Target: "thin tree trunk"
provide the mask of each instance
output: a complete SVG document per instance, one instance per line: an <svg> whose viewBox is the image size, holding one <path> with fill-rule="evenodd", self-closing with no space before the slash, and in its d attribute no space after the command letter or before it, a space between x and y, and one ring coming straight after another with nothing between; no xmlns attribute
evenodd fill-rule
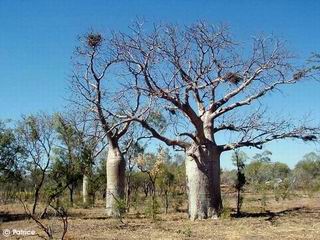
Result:
<svg viewBox="0 0 320 240"><path fill-rule="evenodd" d="M86 204L87 204L89 200L88 199L88 193L89 183L89 179L87 175L85 173L83 176L83 184L82 189L83 203Z"/></svg>
<svg viewBox="0 0 320 240"><path fill-rule="evenodd" d="M126 197L126 204L127 212L129 212L130 208L131 188L131 178L130 174L132 173L129 173L128 177L127 175L127 182Z"/></svg>
<svg viewBox="0 0 320 240"><path fill-rule="evenodd" d="M92 205L94 208L95 204L96 194L94 191L92 194Z"/></svg>
<svg viewBox="0 0 320 240"><path fill-rule="evenodd" d="M155 182L152 181L152 192L151 190L152 198L152 219L155 220L156 218L156 194Z"/></svg>
<svg viewBox="0 0 320 240"><path fill-rule="evenodd" d="M193 157L187 156L186 161L186 166L187 186L189 207L188 211L189 213L189 217L191 220L211 218L217 218L220 213L222 209L222 205L220 183L220 153L216 152L213 148L202 149L201 153L195 151L190 153L197 156L196 161Z"/></svg>
<svg viewBox="0 0 320 240"><path fill-rule="evenodd" d="M149 185L148 184L144 184L143 189L144 195L145 193L145 198L147 198L149 193Z"/></svg>
<svg viewBox="0 0 320 240"><path fill-rule="evenodd" d="M114 147L110 145L108 150L108 154L106 166L107 176L106 202L106 211L108 216L119 216L118 202L123 201L124 197L125 187L125 161L118 147Z"/></svg>
<svg viewBox="0 0 320 240"><path fill-rule="evenodd" d="M70 187L69 185L69 196L70 206L73 207L73 201L74 203L73 198L73 194L74 190L73 185L72 183Z"/></svg>
<svg viewBox="0 0 320 240"><path fill-rule="evenodd" d="M42 171L41 179L38 185L36 185L36 187L34 197L34 201L32 211L33 216L36 212L36 207L37 207L40 196L40 191L44 182L45 176L45 171Z"/></svg>
<svg viewBox="0 0 320 240"><path fill-rule="evenodd" d="M33 216L35 214L37 205L39 200L39 196L40 188L37 187L34 195L34 201L32 211Z"/></svg>
<svg viewBox="0 0 320 240"><path fill-rule="evenodd" d="M169 191L165 190L165 214L169 213L168 212L169 205L168 192Z"/></svg>

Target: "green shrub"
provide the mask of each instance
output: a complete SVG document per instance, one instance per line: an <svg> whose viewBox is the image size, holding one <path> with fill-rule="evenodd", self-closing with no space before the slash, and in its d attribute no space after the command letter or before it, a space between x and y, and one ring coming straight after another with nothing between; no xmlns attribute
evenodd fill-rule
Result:
<svg viewBox="0 0 320 240"><path fill-rule="evenodd" d="M117 215L117 216L120 221L120 222L124 222L122 221L126 212L126 203L125 199L117 199L115 206L115 208L118 214Z"/></svg>
<svg viewBox="0 0 320 240"><path fill-rule="evenodd" d="M158 199L148 199L145 206L146 206L145 209L145 215L148 217L152 218L153 220L157 220L157 214L161 213L160 212L160 206L157 200Z"/></svg>

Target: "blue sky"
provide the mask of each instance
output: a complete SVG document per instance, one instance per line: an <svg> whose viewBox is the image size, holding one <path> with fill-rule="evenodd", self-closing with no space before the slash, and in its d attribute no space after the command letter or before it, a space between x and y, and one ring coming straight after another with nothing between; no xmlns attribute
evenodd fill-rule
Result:
<svg viewBox="0 0 320 240"><path fill-rule="evenodd" d="M203 20L213 23L224 23L229 25L235 38L241 41L248 41L252 36L262 33L273 34L287 40L289 49L302 58L308 57L312 51L320 51L320 1L315 0L303 1L294 0L282 1L271 0L261 1L190 1L186 0L166 1L145 0L135 1L94 1L32 0L0 0L0 22L1 26L0 43L0 119L8 118L17 119L22 114L40 111L59 111L66 103L65 99L68 95L67 84L71 69L70 58L77 43L77 36L93 28L100 31L117 30L126 31L129 24L137 17L143 17L150 22L158 22L188 24L198 20ZM270 98L269 104L275 112L284 112L292 116L300 117L305 113L313 112L314 119L320 119L320 83L305 83L290 88L284 94ZM285 142L268 144L266 147L274 152L273 159L286 162L292 167L305 153L318 149L316 145L308 145L300 143ZM231 167L228 154L222 157L222 167ZM249 156L254 153L248 150Z"/></svg>

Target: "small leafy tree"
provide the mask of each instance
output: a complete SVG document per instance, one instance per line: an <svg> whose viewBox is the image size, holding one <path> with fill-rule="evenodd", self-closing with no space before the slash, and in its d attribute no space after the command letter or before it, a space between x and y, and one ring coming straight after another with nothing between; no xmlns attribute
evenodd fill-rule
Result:
<svg viewBox="0 0 320 240"><path fill-rule="evenodd" d="M6 126L5 123L0 121L0 187L0 192L5 195L2 200L6 201L13 197L14 197L14 192L17 191L19 186L22 185L23 177L23 171L22 167L25 156L25 151L20 144L16 135L13 130Z"/></svg>
<svg viewBox="0 0 320 240"><path fill-rule="evenodd" d="M275 163L271 163L272 171L272 180L269 182L272 183L272 184L275 197L275 200L278 201L281 199L285 199L289 196L292 189L293 183L294 182L291 173L291 171L287 164L279 162L273 162Z"/></svg>
<svg viewBox="0 0 320 240"><path fill-rule="evenodd" d="M163 166L165 167L164 168L159 178L158 184L164 197L164 199L165 213L167 214L169 206L169 193L172 192L172 188L175 180L175 176L170 170L168 164L167 164Z"/></svg>
<svg viewBox="0 0 320 240"><path fill-rule="evenodd" d="M148 153L144 154L140 154L138 158L137 159L137 165L141 172L145 173L148 175L150 183L151 183L151 206L149 207L147 212L151 215L153 220L157 219L156 218L156 215L158 211L159 206L156 199L156 182L158 177L159 177L163 170L163 165L164 163L162 155L163 155L163 151L161 148L157 154Z"/></svg>
<svg viewBox="0 0 320 240"><path fill-rule="evenodd" d="M133 160L138 157L138 155L143 153L145 148L136 141L133 141L133 137L128 141L131 141L131 145L125 155L125 157L127 161L126 182L126 208L129 213L129 211L131 203L131 196L133 189L134 185L133 180L134 170L136 167L136 162Z"/></svg>
<svg viewBox="0 0 320 240"><path fill-rule="evenodd" d="M14 180L18 181L21 180L21 170L19 165L25 154L25 150L23 148L19 143L17 137L12 129L8 128L4 123L0 121L0 182L3 183Z"/></svg>
<svg viewBox="0 0 320 240"><path fill-rule="evenodd" d="M303 189L310 196L312 196L314 192L316 192L320 190L320 155L314 152L305 155L302 160L297 163L293 172L295 183L296 188L301 189Z"/></svg>
<svg viewBox="0 0 320 240"><path fill-rule="evenodd" d="M237 177L234 185L237 191L237 216L238 216L242 213L240 212L243 201L243 197L241 194L246 183L245 172L244 174L245 163L247 156L244 152L237 150L235 150L232 156L232 160L237 169Z"/></svg>
<svg viewBox="0 0 320 240"><path fill-rule="evenodd" d="M97 193L98 194L105 195L106 177L106 163L103 157L103 155L107 155L106 154L105 152L104 154L102 154L101 158L98 162L93 168L92 174L90 180L89 188L89 192L91 195L92 199L92 203L94 206L95 202Z"/></svg>
<svg viewBox="0 0 320 240"><path fill-rule="evenodd" d="M273 154L269 151L264 151L263 153L254 155L252 158L253 159L246 167L245 172L247 180L250 186L255 192L259 192L261 190L265 188L266 182L270 181L272 179L273 173L270 156Z"/></svg>
<svg viewBox="0 0 320 240"><path fill-rule="evenodd" d="M140 192L143 193L142 200L143 201L147 198L151 187L149 186L151 185L150 182L149 177L144 173L140 171L133 171L131 175L131 192L132 190L131 199L131 205L137 208L138 205L141 199Z"/></svg>
<svg viewBox="0 0 320 240"><path fill-rule="evenodd" d="M56 163L53 171L62 171L61 179L69 190L70 195L70 205L73 206L73 197L74 191L76 187L82 176L81 171L80 155L79 142L79 136L76 130L72 124L65 118L60 114L55 114L55 122L54 126L58 136L59 144L55 149Z"/></svg>
<svg viewBox="0 0 320 240"><path fill-rule="evenodd" d="M126 212L126 203L125 199L124 199L118 198L120 199L116 199L115 211L118 212L118 215L116 216L122 224L123 222L123 218Z"/></svg>
<svg viewBox="0 0 320 240"><path fill-rule="evenodd" d="M47 175L49 169L52 161L52 154L53 146L55 139L52 117L48 115L44 114L39 114L37 115L32 115L25 117L18 123L17 132L20 143L26 151L27 157L26 166L27 164L27 170L29 174L33 180L34 186L34 198L32 210L32 214L35 214L38 204L40 200L40 195L43 189Z"/></svg>

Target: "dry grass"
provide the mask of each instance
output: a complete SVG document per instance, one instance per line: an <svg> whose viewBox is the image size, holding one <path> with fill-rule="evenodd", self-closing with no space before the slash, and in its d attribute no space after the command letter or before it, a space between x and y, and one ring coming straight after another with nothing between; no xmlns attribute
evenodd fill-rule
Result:
<svg viewBox="0 0 320 240"><path fill-rule="evenodd" d="M244 239L248 240L279 239L320 239L320 197L311 198L303 197L277 202L269 199L266 209L262 209L258 200L252 196L247 196L248 201L243 205L244 216L240 218L228 217L216 220L189 221L186 213L172 213L159 215L159 221L153 222L142 215L136 214L128 214L124 221L124 225L115 219L110 219L105 217L103 208L83 209L70 209L69 230L68 229L67 239L117 239L121 240L134 239ZM4 217L4 212L14 220L10 221L4 221L1 225L0 229L23 229L36 230L38 234L44 236L40 229L31 220L23 219L23 209L18 205L6 205L0 207L0 211ZM60 230L58 219L53 218L46 224L51 224L56 232L58 238ZM22 239L39 239L39 237L33 236L19 238ZM229 199L228 204L234 206L233 202ZM15 236L6 239L20 239Z"/></svg>

